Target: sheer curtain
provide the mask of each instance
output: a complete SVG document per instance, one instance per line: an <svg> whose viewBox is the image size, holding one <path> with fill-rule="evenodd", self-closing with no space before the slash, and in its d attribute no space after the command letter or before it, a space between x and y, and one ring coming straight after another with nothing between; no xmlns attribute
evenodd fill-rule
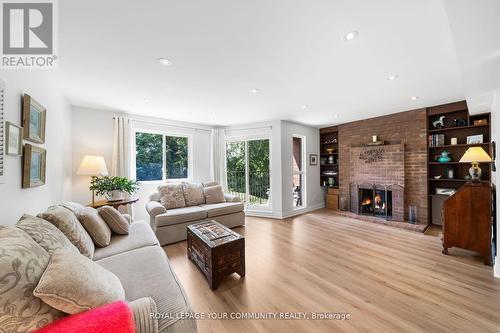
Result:
<svg viewBox="0 0 500 333"><path fill-rule="evenodd" d="M131 161L131 132L132 134L131 125L131 120L126 117L114 117L113 120L114 124L113 137L113 149L112 162L111 175L116 176L122 176L130 179L133 178L131 174L130 159ZM121 212L129 214L133 217L133 211L131 205L119 207Z"/></svg>
<svg viewBox="0 0 500 333"><path fill-rule="evenodd" d="M220 183L225 190L226 188L225 166L224 168L225 163L224 159L225 155L225 133L224 129L212 129L212 152L213 150L212 159L213 157L212 166L212 176L213 180Z"/></svg>

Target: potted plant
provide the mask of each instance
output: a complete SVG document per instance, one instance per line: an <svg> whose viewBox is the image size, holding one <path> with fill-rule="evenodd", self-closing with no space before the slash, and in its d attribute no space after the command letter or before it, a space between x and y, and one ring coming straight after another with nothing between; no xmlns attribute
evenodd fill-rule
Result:
<svg viewBox="0 0 500 333"><path fill-rule="evenodd" d="M124 199L124 194L127 193L131 195L139 189L139 183L135 180L131 180L125 177L115 176L102 176L98 177L94 176L91 180L89 189L96 192L96 194L100 196L104 196L110 201L116 201Z"/></svg>

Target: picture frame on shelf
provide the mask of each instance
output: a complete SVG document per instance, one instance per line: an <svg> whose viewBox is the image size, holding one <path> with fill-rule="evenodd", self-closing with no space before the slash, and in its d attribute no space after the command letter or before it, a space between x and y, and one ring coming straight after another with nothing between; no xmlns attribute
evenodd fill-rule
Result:
<svg viewBox="0 0 500 333"><path fill-rule="evenodd" d="M318 155L316 154L310 154L309 157L309 164L310 166L314 166L318 165Z"/></svg>
<svg viewBox="0 0 500 333"><path fill-rule="evenodd" d="M24 94L23 99L22 125L23 127L23 139L36 143L40 143L41 144L45 143L46 115L47 110L39 103L28 94Z"/></svg>
<svg viewBox="0 0 500 333"><path fill-rule="evenodd" d="M479 135L477 135L467 136L467 144L479 144L483 143L483 135L481 134Z"/></svg>
<svg viewBox="0 0 500 333"><path fill-rule="evenodd" d="M19 156L22 155L22 127L13 124L7 121L5 124L6 138L5 151L7 155Z"/></svg>
<svg viewBox="0 0 500 333"><path fill-rule="evenodd" d="M23 151L23 159L22 182L22 188L30 188L44 185L46 182L46 150L42 148L34 146L30 144L25 144Z"/></svg>

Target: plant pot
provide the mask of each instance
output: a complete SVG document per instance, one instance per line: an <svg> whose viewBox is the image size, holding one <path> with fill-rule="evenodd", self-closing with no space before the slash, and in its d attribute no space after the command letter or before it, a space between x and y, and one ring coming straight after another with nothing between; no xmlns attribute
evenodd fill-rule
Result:
<svg viewBox="0 0 500 333"><path fill-rule="evenodd" d="M124 192L122 191L117 190L113 190L107 194L107 197L108 201L119 201L124 199Z"/></svg>

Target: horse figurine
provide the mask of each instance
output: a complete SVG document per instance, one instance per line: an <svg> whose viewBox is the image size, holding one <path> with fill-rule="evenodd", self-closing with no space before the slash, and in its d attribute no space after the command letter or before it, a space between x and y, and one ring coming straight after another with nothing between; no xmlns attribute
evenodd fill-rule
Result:
<svg viewBox="0 0 500 333"><path fill-rule="evenodd" d="M444 120L445 116L440 116L438 120L435 121L431 124L435 127L433 128L443 128L444 126Z"/></svg>

